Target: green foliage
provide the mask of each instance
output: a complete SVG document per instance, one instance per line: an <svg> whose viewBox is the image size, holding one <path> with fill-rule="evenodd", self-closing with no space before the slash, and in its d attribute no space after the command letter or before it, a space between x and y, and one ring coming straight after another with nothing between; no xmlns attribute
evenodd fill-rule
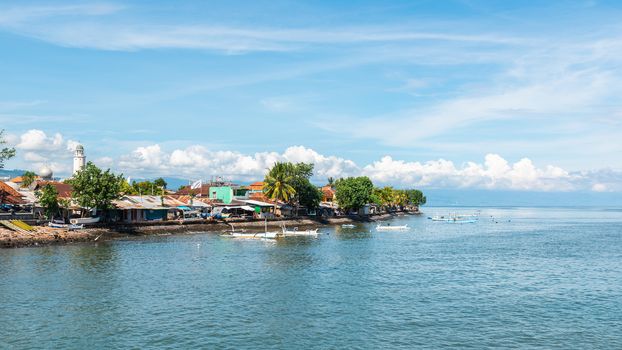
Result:
<svg viewBox="0 0 622 350"><path fill-rule="evenodd" d="M271 177L273 178L278 174L294 190L287 194L287 198L281 198L280 200L289 202L295 205L300 205L310 209L313 209L318 207L322 197L321 191L309 181L313 174L314 164L300 162L295 164L288 162L283 163L276 163L266 177L265 182L267 186ZM267 192L265 186L264 191L269 198L273 199Z"/></svg>
<svg viewBox="0 0 622 350"><path fill-rule="evenodd" d="M414 189L410 189L412 190L406 190L405 193L407 196L408 200L408 204L416 206L425 205L427 200L422 191Z"/></svg>
<svg viewBox="0 0 622 350"><path fill-rule="evenodd" d="M0 168L1 170L4 166L4 161L9 159L15 156L15 150L14 148L10 148L4 147L6 148L0 148ZM0 146L6 144L6 142L3 137L4 130L0 130Z"/></svg>
<svg viewBox="0 0 622 350"><path fill-rule="evenodd" d="M333 186L335 182L335 179L332 177L328 177L327 182L327 183L329 186Z"/></svg>
<svg viewBox="0 0 622 350"><path fill-rule="evenodd" d="M127 181L122 181L120 192L126 195L160 195L160 196L165 194L165 189L167 184L161 177L153 181L148 181L134 182L130 185ZM180 187L183 188L184 186Z"/></svg>
<svg viewBox="0 0 622 350"><path fill-rule="evenodd" d="M263 191L266 196L275 202L275 211L276 209L276 201L289 201L296 193L294 188L292 185L293 181L293 177L291 174L291 163L287 163L277 162L269 171L264 180L264 186Z"/></svg>
<svg viewBox="0 0 622 350"><path fill-rule="evenodd" d="M161 177L154 180L153 183L156 187L158 187L164 190L167 188L167 182Z"/></svg>
<svg viewBox="0 0 622 350"><path fill-rule="evenodd" d="M33 172L31 171L27 171L22 174L22 187L29 187L35 180L37 175Z"/></svg>
<svg viewBox="0 0 622 350"><path fill-rule="evenodd" d="M55 214L59 213L59 206L58 193L55 187L47 183L41 190L36 192L37 200L38 198L39 203L44 210L45 216L49 219L53 218Z"/></svg>
<svg viewBox="0 0 622 350"><path fill-rule="evenodd" d="M349 210L357 210L369 203L371 203L374 198L373 192L374 188L372 181L367 177L349 177L347 178L337 180L335 184L336 190L336 198L340 207Z"/></svg>
<svg viewBox="0 0 622 350"><path fill-rule="evenodd" d="M133 192L134 195L140 194L141 195L164 195L164 188L159 186L154 182L148 181L143 181L139 182L132 182Z"/></svg>
<svg viewBox="0 0 622 350"><path fill-rule="evenodd" d="M295 191L295 194L292 203L303 206L309 209L314 209L318 207L323 195L320 190L310 182L310 179L313 175L314 164L305 163L301 162L296 164L288 163L288 167L293 180L292 181L292 185Z"/></svg>
<svg viewBox="0 0 622 350"><path fill-rule="evenodd" d="M84 168L76 173L72 179L68 181L73 187L73 197L81 207L87 208L108 209L112 208L112 201L120 196L123 182L126 182L122 175L115 175L108 168L105 172L89 161Z"/></svg>
<svg viewBox="0 0 622 350"><path fill-rule="evenodd" d="M312 209L318 208L320 203L322 199L322 192L314 185L308 180L302 182L296 190L296 196L300 205L307 208Z"/></svg>

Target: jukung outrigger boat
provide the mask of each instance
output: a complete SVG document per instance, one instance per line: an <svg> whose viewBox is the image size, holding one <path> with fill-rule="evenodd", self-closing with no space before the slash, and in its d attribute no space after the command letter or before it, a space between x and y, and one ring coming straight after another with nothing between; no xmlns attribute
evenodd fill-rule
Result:
<svg viewBox="0 0 622 350"><path fill-rule="evenodd" d="M376 230L379 231L400 231L407 230L409 229L408 225L393 226L389 224L387 225L382 225L378 224L376 227Z"/></svg>
<svg viewBox="0 0 622 350"><path fill-rule="evenodd" d="M301 236L308 236L317 237L319 233L317 228L313 230L300 230L296 227L292 230L288 230L284 224L282 226L282 235L283 237L294 236L292 237Z"/></svg>
<svg viewBox="0 0 622 350"><path fill-rule="evenodd" d="M445 215L429 217L432 221L442 222L455 223L476 223L478 220L478 215L474 214L452 214L454 215L443 216Z"/></svg>

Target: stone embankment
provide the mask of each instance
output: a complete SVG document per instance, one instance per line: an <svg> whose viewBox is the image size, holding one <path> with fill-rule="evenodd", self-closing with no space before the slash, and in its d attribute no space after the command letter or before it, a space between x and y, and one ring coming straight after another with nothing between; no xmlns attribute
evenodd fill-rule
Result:
<svg viewBox="0 0 622 350"><path fill-rule="evenodd" d="M135 235L150 235L198 232L223 232L230 231L232 227L252 231L263 231L265 224L265 220L202 220L200 221L183 222L172 221L152 223L131 224L108 224L72 231L44 226L37 226L35 232L29 233L16 232L0 227L0 248L7 248L83 242L103 241ZM418 212L397 212L397 213L362 216L348 216L325 218L302 217L296 218L275 219L267 221L268 230L278 230L283 224L289 227L301 227L329 225L337 225L361 222L371 222L387 220L397 216L408 215L418 215Z"/></svg>

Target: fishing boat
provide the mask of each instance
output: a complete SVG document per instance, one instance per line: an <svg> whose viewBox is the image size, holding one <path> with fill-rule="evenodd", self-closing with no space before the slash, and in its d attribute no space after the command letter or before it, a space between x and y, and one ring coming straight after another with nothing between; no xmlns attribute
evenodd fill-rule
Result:
<svg viewBox="0 0 622 350"><path fill-rule="evenodd" d="M220 236L224 237L244 239L275 239L281 236L281 233L277 232L271 232L267 231L267 219L265 225L265 231L263 232L249 233L244 231L244 230L236 232L233 224L229 223L232 228L230 232L225 233Z"/></svg>
<svg viewBox="0 0 622 350"><path fill-rule="evenodd" d="M55 228L61 228L70 230L76 230L83 229L85 225L81 224L77 225L78 224L62 224L55 222L49 222L48 225L48 227Z"/></svg>
<svg viewBox="0 0 622 350"><path fill-rule="evenodd" d="M353 224L342 224L341 227L344 228L355 228L355 225Z"/></svg>
<svg viewBox="0 0 622 350"><path fill-rule="evenodd" d="M393 226L391 225L382 225L378 224L376 227L376 230L379 231L400 231L407 230L409 229L408 225Z"/></svg>
<svg viewBox="0 0 622 350"><path fill-rule="evenodd" d="M288 230L284 224L282 226L282 235L283 237L294 236L294 237L299 236L308 236L317 237L319 233L317 228L313 230L300 230L296 227L292 230Z"/></svg>
<svg viewBox="0 0 622 350"><path fill-rule="evenodd" d="M454 223L474 223L478 221L477 217L468 216L464 215L451 215L449 216L434 216L430 218L433 221L443 222Z"/></svg>
<svg viewBox="0 0 622 350"><path fill-rule="evenodd" d="M278 232L260 232L256 233L236 232L230 232L222 235L220 236L225 237L244 239L276 239L279 234Z"/></svg>
<svg viewBox="0 0 622 350"><path fill-rule="evenodd" d="M88 218L78 218L70 219L70 223L75 225L86 224L91 224L96 223L100 221L100 217L92 217Z"/></svg>

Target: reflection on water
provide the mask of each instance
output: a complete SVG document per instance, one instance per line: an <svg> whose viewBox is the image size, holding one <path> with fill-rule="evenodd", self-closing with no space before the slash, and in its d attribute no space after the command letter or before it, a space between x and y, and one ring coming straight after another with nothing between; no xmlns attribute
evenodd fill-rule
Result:
<svg viewBox="0 0 622 350"><path fill-rule="evenodd" d="M409 232L375 232L375 224L358 224L350 230L339 225L322 227L319 238L290 238L278 241L238 240L207 234L143 237L106 243L0 250L0 294L5 302L0 317L0 348L67 348L86 349L131 348L420 348L490 347L494 346L526 348L622 348L622 215L621 211L522 208L482 209L480 222L473 224L435 223L425 217L457 211L450 208L429 208L425 216L395 218L393 225L409 224Z"/></svg>

